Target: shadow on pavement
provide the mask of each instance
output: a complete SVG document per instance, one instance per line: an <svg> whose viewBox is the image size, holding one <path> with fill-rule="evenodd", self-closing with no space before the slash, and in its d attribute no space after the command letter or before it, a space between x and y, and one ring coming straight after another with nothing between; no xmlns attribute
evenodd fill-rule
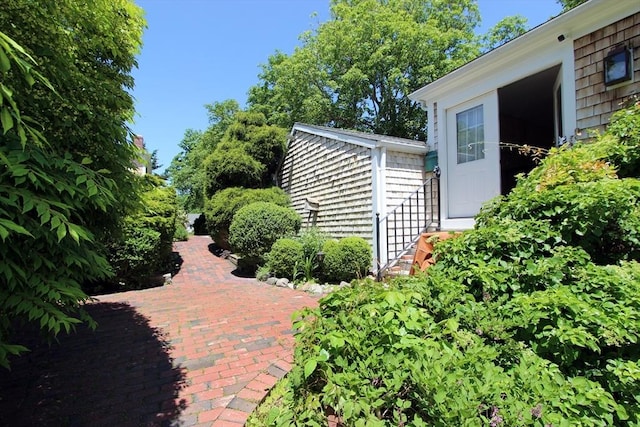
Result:
<svg viewBox="0 0 640 427"><path fill-rule="evenodd" d="M26 345L31 351L12 361L11 372L0 367L0 425L15 426L167 426L176 425L181 412L186 406L185 402L177 400L179 391L184 383L184 372L174 366L169 353L170 345L158 329L150 326L147 318L136 312L135 308L123 303L98 303L87 306L87 312L99 323L95 332L84 326L78 327L77 331L68 335L62 334L51 346L38 340L38 331L24 332L14 342Z"/></svg>
<svg viewBox="0 0 640 427"><path fill-rule="evenodd" d="M237 259L237 261L233 263L237 264L235 269L231 273L233 276L241 278L255 278L256 266L246 266L242 265L242 259ZM232 252L219 246L215 242L208 245L208 250L214 255L219 258L225 259L229 260L233 255Z"/></svg>

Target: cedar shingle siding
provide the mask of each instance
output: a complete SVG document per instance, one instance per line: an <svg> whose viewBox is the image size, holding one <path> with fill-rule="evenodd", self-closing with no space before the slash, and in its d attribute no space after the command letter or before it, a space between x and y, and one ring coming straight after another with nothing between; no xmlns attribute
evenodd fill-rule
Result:
<svg viewBox="0 0 640 427"><path fill-rule="evenodd" d="M356 235L372 241L372 188L371 149L324 137L301 132L297 132L295 137L290 142L288 152L281 171L281 187L290 194L293 207L303 216L303 226L312 225L308 210L305 210L305 199L310 198L319 201L319 209L315 223L320 229L336 238Z"/></svg>
<svg viewBox="0 0 640 427"><path fill-rule="evenodd" d="M622 103L632 94L640 94L640 55L637 50L640 45L640 12L579 38L574 41L576 90L577 127L582 130L582 138L590 137L588 130L596 130L603 131L610 118L611 113L619 109ZM633 69L635 73L634 82L617 88L607 89L604 84L603 59L611 49L622 43L635 49Z"/></svg>

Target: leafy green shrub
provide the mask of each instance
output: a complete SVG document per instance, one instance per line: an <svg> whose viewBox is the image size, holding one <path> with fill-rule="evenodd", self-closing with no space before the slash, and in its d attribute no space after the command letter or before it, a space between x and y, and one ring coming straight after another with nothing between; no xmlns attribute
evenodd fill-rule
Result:
<svg viewBox="0 0 640 427"><path fill-rule="evenodd" d="M312 227L301 231L299 235L296 239L303 245L304 258L316 258L318 253L322 251L324 244L330 239L329 236L316 227Z"/></svg>
<svg viewBox="0 0 640 427"><path fill-rule="evenodd" d="M340 239L339 241L331 240L327 241L323 246L324 258L322 265L322 270L325 280L331 282L350 281L357 278L362 278L366 276L371 268L372 258L372 251L368 242L362 238L353 236Z"/></svg>
<svg viewBox="0 0 640 427"><path fill-rule="evenodd" d="M233 250L246 257L259 259L270 250L275 241L283 237L293 237L299 230L301 223L301 217L292 209L269 202L255 202L241 208L234 216L229 231L229 241Z"/></svg>
<svg viewBox="0 0 640 427"><path fill-rule="evenodd" d="M206 218L204 213L203 213L194 220L193 226L193 230L195 235L204 235L208 234L207 223Z"/></svg>
<svg viewBox="0 0 640 427"><path fill-rule="evenodd" d="M598 144L584 144L571 149L554 150L548 158L525 178L521 179L508 198L485 206L476 219L479 228L507 220L519 221L532 219L548 223L554 231L559 233L566 245L583 247L597 264L607 264L620 260L637 258L640 251L640 212L637 205L640 200L640 181L633 179L616 179L614 170L615 165L607 163L599 157L604 157L601 140Z"/></svg>
<svg viewBox="0 0 640 427"><path fill-rule="evenodd" d="M174 241L187 241L189 238L189 234L187 230L185 225L182 223L178 223L175 230L174 235Z"/></svg>
<svg viewBox="0 0 640 427"><path fill-rule="evenodd" d="M266 265L269 272L273 273L276 277L287 278L291 280L296 279L294 276L304 259L303 244L296 240L291 238L283 238L277 240L272 246L270 251L265 255Z"/></svg>
<svg viewBox="0 0 640 427"><path fill-rule="evenodd" d="M610 152L610 159L617 167L619 177L631 177L640 178L640 102L636 97L636 102L629 107L621 110L612 115L607 132L610 135L606 138L616 138L619 144L607 144L613 146Z"/></svg>
<svg viewBox="0 0 640 427"><path fill-rule="evenodd" d="M205 203L205 214L208 228L214 241L219 246L226 249L230 249L228 242L228 236L229 230L233 217L242 207L252 203L261 201L274 203L280 206L288 207L290 203L290 198L283 190L277 187L273 187L262 189L246 189L239 187L233 187L219 191Z"/></svg>
<svg viewBox="0 0 640 427"><path fill-rule="evenodd" d="M125 227L122 242L111 249L109 261L116 272L118 281L125 284L127 288L135 288L139 286L143 280L148 278L160 264L158 258L162 245L160 232L139 224L130 224Z"/></svg>
<svg viewBox="0 0 640 427"><path fill-rule="evenodd" d="M129 287L137 288L145 282L150 274L162 268L168 261L172 251L178 212L178 203L174 188L164 186L163 182L159 178L148 175L143 178L145 189L141 196L141 202L136 211L127 216L124 220L122 235L108 244L109 258L115 273L114 282L123 282Z"/></svg>

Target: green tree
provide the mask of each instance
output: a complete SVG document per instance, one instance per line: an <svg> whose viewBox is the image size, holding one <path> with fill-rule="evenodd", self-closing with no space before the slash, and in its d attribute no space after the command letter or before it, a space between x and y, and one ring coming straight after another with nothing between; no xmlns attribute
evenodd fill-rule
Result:
<svg viewBox="0 0 640 427"><path fill-rule="evenodd" d="M234 100L227 100L204 105L208 112L209 126L205 131L200 131L188 129L179 145L181 151L172 160L171 164L166 170L166 174L177 191L181 206L186 212L202 212L204 207L204 169L203 162L206 157L211 154L224 135L228 126L232 123L234 116L239 110L239 104Z"/></svg>
<svg viewBox="0 0 640 427"><path fill-rule="evenodd" d="M503 18L482 37L483 47L483 51L488 51L496 48L525 33L526 31L527 18L520 15L516 15Z"/></svg>
<svg viewBox="0 0 640 427"><path fill-rule="evenodd" d="M11 69L6 77L14 82L14 98L24 113L40 125L52 149L62 154L70 154L74 160L79 161L86 157L91 159L92 170L108 170L117 187L114 194L118 202L106 212L95 212L83 220L94 232L107 235L118 229L117 223L125 212L130 201L135 201L135 180L131 169L132 159L137 153L126 125L133 120L133 100L129 92L134 83L131 71L137 64L136 59L141 43L142 32L146 24L142 16L143 11L130 0L93 0L85 2L66 0L33 3L29 0L5 0L0 7L0 28L27 51L39 65L39 70L56 89L56 94L41 85L30 86L26 81L15 78Z"/></svg>
<svg viewBox="0 0 640 427"><path fill-rule="evenodd" d="M233 122L228 127L221 141L214 150L204 162L204 195L209 198L219 191L230 187L263 188L272 185L275 180L275 174L284 154L286 146L286 130L273 125L268 125L265 117L262 113L254 112L237 112Z"/></svg>
<svg viewBox="0 0 640 427"><path fill-rule="evenodd" d="M249 90L249 104L251 108L265 113L272 123L288 129L296 121L360 130L411 138L424 138L426 115L406 96L412 91L438 78L475 57L479 52L479 46L473 33L479 21L478 8L474 0L435 0L427 2L420 0L333 0L331 4L331 20L322 24L314 31L301 35L302 44L290 57L278 51L269 58L260 75L260 83Z"/></svg>
<svg viewBox="0 0 640 427"><path fill-rule="evenodd" d="M12 327L23 322L34 322L45 332L54 335L88 318L81 305L88 298L80 286L87 281L105 279L111 272L101 243L107 235L117 231L117 225L128 206L136 200L136 180L131 171L136 152L125 124L132 118L133 103L128 91L133 82L130 72L135 63L144 24L141 10L128 0L96 0L83 5L71 0L34 3L26 0L6 0L0 8L0 59L0 116L3 132L0 138L0 284L0 364L8 367L8 357L26 349L10 342Z"/></svg>
<svg viewBox="0 0 640 427"><path fill-rule="evenodd" d="M557 4L558 3L563 6L563 11L566 11L576 7L581 4L589 0L557 0Z"/></svg>

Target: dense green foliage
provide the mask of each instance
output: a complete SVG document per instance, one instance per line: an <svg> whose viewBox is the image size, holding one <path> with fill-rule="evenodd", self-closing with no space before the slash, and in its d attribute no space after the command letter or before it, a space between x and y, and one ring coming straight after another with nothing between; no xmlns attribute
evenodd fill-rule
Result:
<svg viewBox="0 0 640 427"><path fill-rule="evenodd" d="M149 275L165 265L172 251L172 246L176 229L178 206L175 189L165 186L160 178L151 175L147 175L143 178L145 191L142 193L141 202L137 209L125 217L121 236L110 244L109 251L109 260L115 271L114 282L123 283L127 289L136 288L148 281Z"/></svg>
<svg viewBox="0 0 640 427"><path fill-rule="evenodd" d="M131 202L136 200L131 168L136 152L130 141L125 124L133 115L133 102L127 90L133 83L130 73L135 61L144 24L140 9L128 0L93 1L91 5L79 5L70 0L34 4L25 0L6 0L0 8L0 115L2 130L0 137L0 275L0 365L8 366L8 356L24 351L24 347L11 344L11 329L25 322L34 322L49 336L69 330L82 320L90 321L82 307L88 296L80 288L85 281L105 279L111 273L101 241L118 228L121 216Z"/></svg>
<svg viewBox="0 0 640 427"><path fill-rule="evenodd" d="M245 257L256 259L260 259L269 251L277 239L284 237L294 237L301 227L301 218L295 210L269 202L255 202L241 208L234 216L229 231L229 242L234 250Z"/></svg>
<svg viewBox="0 0 640 427"><path fill-rule="evenodd" d="M205 215L207 223L207 227L213 239L217 245L223 248L229 248L228 243L228 238L229 228L236 212L241 208L251 203L260 201L269 202L286 207L290 206L290 198L283 190L277 187L273 187L261 189L246 189L238 187L231 187L218 192L206 202L205 209Z"/></svg>
<svg viewBox="0 0 640 427"><path fill-rule="evenodd" d="M8 69L6 78L13 86L13 97L24 115L35 121L54 152L61 156L69 154L79 163L85 158L91 159L90 169L109 171L109 177L116 185L117 191L112 192L117 201L106 212L99 209L83 218L86 225L101 238L119 228L118 222L129 203L136 200L131 167L133 157L138 153L131 141L127 125L133 118L133 100L129 91L133 86L132 70L136 65L136 56L140 49L142 33L145 23L142 17L142 10L129 0L95 0L79 4L76 0L62 0L54 2L38 2L37 7L31 0L5 0L0 7L0 28L20 45L34 58L39 70L55 89L55 93L42 85L31 85L30 81L16 78L17 68Z"/></svg>
<svg viewBox="0 0 640 427"><path fill-rule="evenodd" d="M286 278L292 280L296 279L297 274L304 260L304 249L302 244L299 240L291 238L282 238L275 241L270 250L265 256L266 265L270 273L279 278Z"/></svg>
<svg viewBox="0 0 640 427"><path fill-rule="evenodd" d="M183 138L179 145L180 153L173 158L166 171L172 185L176 188L182 209L190 213L203 212L205 200L204 195L204 171L203 162L221 140L228 127L233 121L234 115L240 110L238 102L233 99L206 105L209 121L209 126L204 132L191 129L186 130Z"/></svg>
<svg viewBox="0 0 640 427"><path fill-rule="evenodd" d="M395 280L388 283L363 282L334 293L320 301L319 309L305 310L295 326L298 331L294 369L289 373L287 392L268 412L267 425L325 425L327 413L335 413L345 426L425 426L429 425L506 426L640 425L640 268L638 251L640 171L631 167L633 156L624 156L640 144L638 137L620 138L617 131L638 120L638 104L613 116L611 132L591 143L580 143L573 148L554 149L531 174L521 177L512 193L485 206L474 229L436 244L437 263L422 276ZM631 171L623 179L615 174L617 170Z"/></svg>
<svg viewBox="0 0 640 427"><path fill-rule="evenodd" d="M333 0L330 5L332 19L322 24L314 31L303 34L301 38L303 44L290 55L277 52L269 58L260 76L261 82L249 90L249 102L252 109L264 112L272 123L289 129L296 121L419 139L425 130L425 113L406 96L411 92L443 75L477 56L480 46L473 33L479 22L478 8L474 0L439 0L426 2L421 0L393 0L389 1L369 0Z"/></svg>
<svg viewBox="0 0 640 427"><path fill-rule="evenodd" d="M519 36L526 32L527 19L519 14L514 16L509 16L504 18L494 26L482 37L483 47L484 52L494 49Z"/></svg>
<svg viewBox="0 0 640 427"><path fill-rule="evenodd" d="M364 278L370 272L372 261L372 252L370 244L361 237L348 237L337 240L329 240L323 245L324 259L321 267L323 276L326 281L335 283L343 281L349 282L354 279L359 278Z"/></svg>
<svg viewBox="0 0 640 427"><path fill-rule="evenodd" d="M557 0L557 3L561 4L563 8L564 12L571 9L587 1L588 0Z"/></svg>
<svg viewBox="0 0 640 427"><path fill-rule="evenodd" d="M286 144L286 130L267 124L264 115L260 113L239 112L234 115L234 120L228 127L222 139L205 161L204 192L207 199L219 191L228 187L264 188L274 184L276 171L284 155Z"/></svg>
<svg viewBox="0 0 640 427"><path fill-rule="evenodd" d="M266 264L260 270L259 275L265 278L271 276L282 277L294 280L303 280L306 282L315 281L319 281L323 276L321 269L321 265L318 255L321 251L326 241L329 240L328 236L315 227L304 229L294 238L288 238L280 239L274 243L270 252L265 255Z"/></svg>

